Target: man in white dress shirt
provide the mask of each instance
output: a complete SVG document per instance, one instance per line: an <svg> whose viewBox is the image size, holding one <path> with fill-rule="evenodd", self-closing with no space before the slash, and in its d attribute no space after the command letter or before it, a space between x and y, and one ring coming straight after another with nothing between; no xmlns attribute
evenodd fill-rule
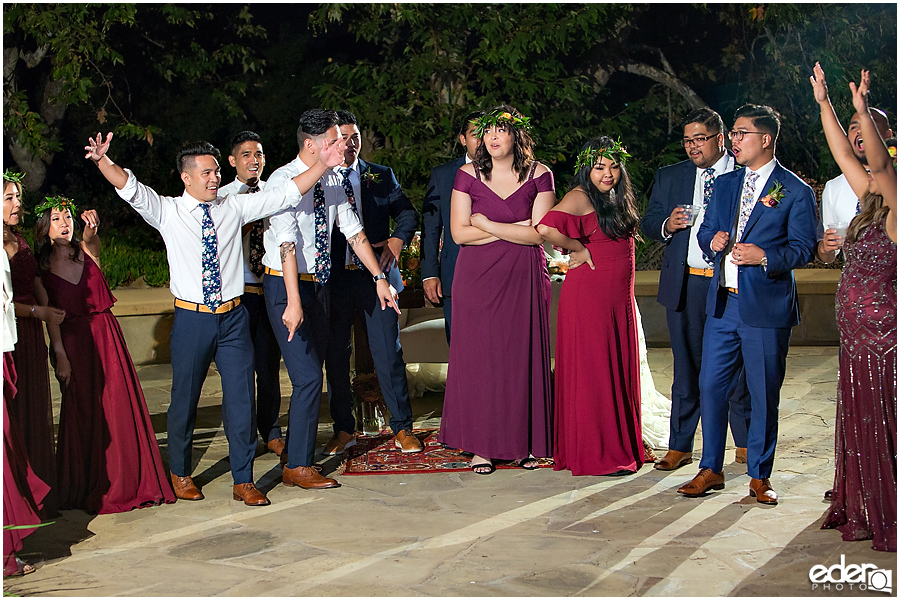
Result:
<svg viewBox="0 0 900 600"><path fill-rule="evenodd" d="M267 310L292 383L286 451L282 455L284 485L313 489L339 487L335 479L323 477L313 465L323 378L323 361L327 352L328 322L328 297L326 283L331 275L331 235L335 224L374 279L381 309L398 311L396 290L389 284L360 223L346 197L338 175L329 169L304 195L296 206L271 217L269 229L265 233L264 277L263 281ZM287 179L306 172L319 162L322 152L344 151L345 146L338 125L337 113L330 110L313 109L302 113L297 135L299 150L297 158L275 171L268 181L268 189L280 185Z"/></svg>
<svg viewBox="0 0 900 600"><path fill-rule="evenodd" d="M258 194L220 195L219 151L207 142L187 143L175 157L185 191L180 197L165 197L137 181L133 173L113 163L107 155L112 136L110 132L104 141L100 133L88 142L86 158L95 162L105 178L114 185L118 194L161 234L166 245L170 276L170 289L176 298L174 322L170 339L173 378L167 430L170 473L177 498L200 501L204 497L191 478L191 446L199 396L210 365L214 358L223 383L222 417L229 448L229 458L234 482L233 497L252 507L270 504L266 497L253 483L252 465L256 447L253 408L253 354L246 308L240 303L243 290L243 258L240 231L244 225L295 205L326 171L340 163L343 154L332 148L319 153L308 171Z"/></svg>
<svg viewBox="0 0 900 600"><path fill-rule="evenodd" d="M837 230L831 226L840 222L847 224L859 213L860 203L843 174L827 182L822 194L821 209L821 216L818 226L818 242L816 250L817 257L823 262L830 263L834 261L843 244L843 236L839 236ZM854 113L847 131L847 136L855 153L861 164L867 165L864 145L860 129L860 114ZM870 108L869 110L878 131L884 141L891 138L893 134L886 114L878 108Z"/></svg>
<svg viewBox="0 0 900 600"><path fill-rule="evenodd" d="M242 301L248 312L250 324L250 333L254 350L254 368L256 375L256 421L257 429L268 449L280 457L285 447L281 429L278 424L281 402L279 377L281 354L266 312L262 286L264 245L263 240L264 232L268 225L268 219L262 219L243 226L242 235L244 266L244 290ZM266 182L261 179L266 163L261 139L255 132L243 131L232 138L229 164L236 169L236 180L220 189L221 195L255 193L264 190Z"/></svg>

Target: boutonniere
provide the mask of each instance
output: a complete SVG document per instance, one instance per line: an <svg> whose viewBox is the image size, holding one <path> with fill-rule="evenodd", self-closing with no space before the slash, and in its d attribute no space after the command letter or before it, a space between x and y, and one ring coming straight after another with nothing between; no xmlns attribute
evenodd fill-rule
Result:
<svg viewBox="0 0 900 600"><path fill-rule="evenodd" d="M779 204L784 197L783 186L779 181L775 181L773 185L765 195L758 200L765 205L774 208Z"/></svg>
<svg viewBox="0 0 900 600"><path fill-rule="evenodd" d="M362 178L368 188L373 183L377 184L380 180L380 175L369 170L368 170L362 174Z"/></svg>

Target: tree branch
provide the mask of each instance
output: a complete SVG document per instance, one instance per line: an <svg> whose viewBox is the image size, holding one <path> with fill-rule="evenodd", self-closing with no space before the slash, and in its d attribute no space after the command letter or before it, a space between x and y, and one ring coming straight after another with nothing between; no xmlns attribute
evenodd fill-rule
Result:
<svg viewBox="0 0 900 600"><path fill-rule="evenodd" d="M702 98L688 86L675 76L648 64L637 62L627 62L619 66L617 70L645 77L663 84L686 99L689 104L694 108L701 108L709 105Z"/></svg>

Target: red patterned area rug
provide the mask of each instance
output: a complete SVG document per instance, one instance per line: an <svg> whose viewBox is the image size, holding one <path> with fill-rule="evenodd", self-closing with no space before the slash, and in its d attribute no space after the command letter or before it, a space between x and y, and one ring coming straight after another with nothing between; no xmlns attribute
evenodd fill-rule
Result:
<svg viewBox="0 0 900 600"><path fill-rule="evenodd" d="M456 449L447 447L438 442L438 429L414 430L414 434L423 443L424 452L405 454L395 447L393 435L389 433L384 433L373 436L358 436L356 445L347 449L348 456L338 470L338 474L353 475L430 473L462 471L469 471L471 455ZM499 469L508 469L519 468L511 461L496 461L495 466ZM540 468L553 467L552 459L539 459Z"/></svg>

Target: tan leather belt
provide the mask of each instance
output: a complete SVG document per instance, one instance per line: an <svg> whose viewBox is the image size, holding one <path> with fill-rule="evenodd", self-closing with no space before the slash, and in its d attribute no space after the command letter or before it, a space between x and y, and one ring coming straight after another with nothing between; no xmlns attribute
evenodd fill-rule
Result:
<svg viewBox="0 0 900 600"><path fill-rule="evenodd" d="M189 302L176 298L174 302L175 307L196 312L216 314L224 314L229 312L240 305L241 299L238 297L221 304L215 311L210 310L206 305Z"/></svg>
<svg viewBox="0 0 900 600"><path fill-rule="evenodd" d="M345 269L352 270L360 270L360 269L357 265L353 264L347 264L349 265L345 265Z"/></svg>
<svg viewBox="0 0 900 600"><path fill-rule="evenodd" d="M306 281L315 282L318 280L314 274L304 273L298 273L298 281ZM265 269L265 273L272 276L283 277L283 272L274 270L270 268L266 267Z"/></svg>
<svg viewBox="0 0 900 600"><path fill-rule="evenodd" d="M694 275L710 278L714 276L714 268L703 269L699 269L691 267L686 267L685 270L687 274Z"/></svg>
<svg viewBox="0 0 900 600"><path fill-rule="evenodd" d="M249 284L245 283L244 289L244 293L254 294L259 295L264 295L264 291L261 284Z"/></svg>
<svg viewBox="0 0 900 600"><path fill-rule="evenodd" d="M728 287L727 290L731 293L738 294L738 290L739 289L735 288Z"/></svg>

